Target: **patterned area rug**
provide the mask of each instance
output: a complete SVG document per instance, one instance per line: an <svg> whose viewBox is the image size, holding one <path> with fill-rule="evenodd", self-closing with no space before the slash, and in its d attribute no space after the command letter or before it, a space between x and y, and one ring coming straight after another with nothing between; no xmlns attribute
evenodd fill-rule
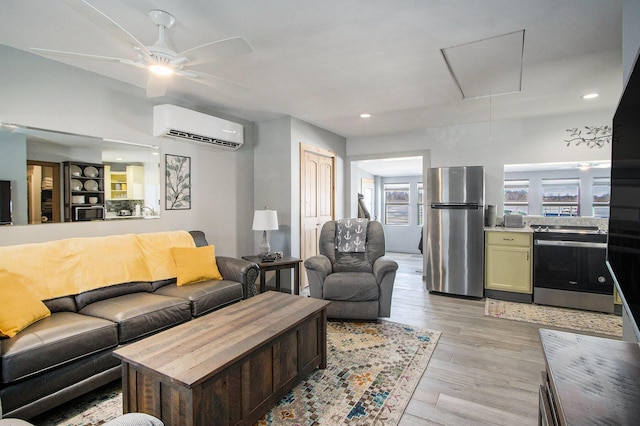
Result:
<svg viewBox="0 0 640 426"><path fill-rule="evenodd" d="M393 425L398 423L418 383L428 364L441 333L436 331L415 328L387 321L369 322L331 322L327 324L328 364L326 370L317 370L299 384L256 424L260 426L275 425ZM39 425L91 426L100 425L122 413L122 396L118 383L107 386L49 412L33 420Z"/></svg>
<svg viewBox="0 0 640 426"><path fill-rule="evenodd" d="M532 304L497 300L487 298L485 305L485 316L540 324L574 330L618 337L622 337L622 318L616 315L573 309Z"/></svg>

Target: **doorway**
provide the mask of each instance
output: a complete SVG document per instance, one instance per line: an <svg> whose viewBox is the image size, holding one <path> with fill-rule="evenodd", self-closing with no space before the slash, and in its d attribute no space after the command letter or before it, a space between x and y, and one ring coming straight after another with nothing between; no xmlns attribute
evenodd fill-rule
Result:
<svg viewBox="0 0 640 426"><path fill-rule="evenodd" d="M422 188L426 188L426 171L431 165L430 150L400 152L349 156L348 179L350 191L349 200L355 200L357 193L366 191L371 193L370 185L372 179L374 183L371 217L381 222L385 230L385 235L387 242L387 250L416 255L422 257L423 271L426 260L425 254L420 254L419 247L420 239L425 237L426 208L424 210L424 192ZM392 183L402 182L408 184L409 201L407 206L386 206L385 200L386 194L384 188L385 182ZM395 219L400 214L409 222L396 225L386 225L386 216L392 212ZM357 210L357 205L354 201L347 209L347 213L353 215ZM413 179L402 179L407 177L413 177Z"/></svg>
<svg viewBox="0 0 640 426"><path fill-rule="evenodd" d="M53 223L61 223L61 208L60 163L55 163L27 160L27 166L28 224Z"/></svg>

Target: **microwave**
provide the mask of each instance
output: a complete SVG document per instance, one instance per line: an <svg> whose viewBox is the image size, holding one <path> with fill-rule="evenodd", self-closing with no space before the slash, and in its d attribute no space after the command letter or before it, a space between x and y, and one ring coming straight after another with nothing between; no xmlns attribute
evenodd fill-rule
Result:
<svg viewBox="0 0 640 426"><path fill-rule="evenodd" d="M73 208L73 215L74 221L88 221L105 220L105 210L104 206L77 206Z"/></svg>

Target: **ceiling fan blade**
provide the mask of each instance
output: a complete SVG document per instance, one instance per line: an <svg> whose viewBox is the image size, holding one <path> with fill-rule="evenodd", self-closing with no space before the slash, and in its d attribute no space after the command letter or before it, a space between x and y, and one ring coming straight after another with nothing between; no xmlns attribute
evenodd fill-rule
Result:
<svg viewBox="0 0 640 426"><path fill-rule="evenodd" d="M94 23L102 28L116 38L132 46L137 47L150 55L150 52L148 48L136 38L112 19L90 4L83 0L63 0L66 4Z"/></svg>
<svg viewBox="0 0 640 426"><path fill-rule="evenodd" d="M158 97L165 96L167 89L167 77L158 76L156 75L150 74L147 83L146 90L146 94L148 98Z"/></svg>
<svg viewBox="0 0 640 426"><path fill-rule="evenodd" d="M29 49L38 53L49 56L58 56L79 59L98 61L107 62L111 62L120 63L142 67L143 65L128 59L126 59L81 53L64 51L48 49L36 48L30 47Z"/></svg>
<svg viewBox="0 0 640 426"><path fill-rule="evenodd" d="M247 54L254 51L244 38L238 36L221 40L211 42L183 51L176 56L182 57L185 56L189 58L191 65L201 63L211 62L212 59L225 58Z"/></svg>
<svg viewBox="0 0 640 426"><path fill-rule="evenodd" d="M223 86L232 87L236 89L241 89L247 91L251 91L252 89L248 87L233 81L224 78L201 72L192 70L186 71L177 71L176 74L180 76L213 88L218 89L225 87Z"/></svg>

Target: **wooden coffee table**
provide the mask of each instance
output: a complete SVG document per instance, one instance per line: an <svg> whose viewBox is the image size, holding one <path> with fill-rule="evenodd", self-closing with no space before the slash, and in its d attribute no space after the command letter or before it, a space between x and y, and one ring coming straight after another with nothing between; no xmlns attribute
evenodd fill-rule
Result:
<svg viewBox="0 0 640 426"><path fill-rule="evenodd" d="M161 419L166 425L195 426L228 425L232 424L251 425L267 412L300 381L318 367L324 369L326 365L326 301L270 291L242 301L116 350L114 354L122 360L123 412L146 412Z"/></svg>

